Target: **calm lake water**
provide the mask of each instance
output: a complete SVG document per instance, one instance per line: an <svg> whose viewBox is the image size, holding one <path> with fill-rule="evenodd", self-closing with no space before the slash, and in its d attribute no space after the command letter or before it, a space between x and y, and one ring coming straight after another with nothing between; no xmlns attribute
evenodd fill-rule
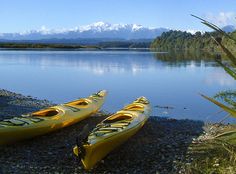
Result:
<svg viewBox="0 0 236 174"><path fill-rule="evenodd" d="M175 109L162 109L153 107L153 115L176 118L186 118L198 120L213 121L219 121L225 113L218 115L213 115L220 109L199 96L199 92L211 96L221 90L236 88L236 82L229 76L208 57L202 57L202 60L196 60L196 57L189 57L185 55L172 55L164 53L157 53L145 51L0 51L0 88L2 88L26 95L30 95L42 99L47 99L56 103L62 103L81 97L85 97L96 91L103 89L108 90L109 94L103 109L110 112L114 112L131 102L136 98L140 96L146 96L151 102L152 106L171 106Z"/></svg>

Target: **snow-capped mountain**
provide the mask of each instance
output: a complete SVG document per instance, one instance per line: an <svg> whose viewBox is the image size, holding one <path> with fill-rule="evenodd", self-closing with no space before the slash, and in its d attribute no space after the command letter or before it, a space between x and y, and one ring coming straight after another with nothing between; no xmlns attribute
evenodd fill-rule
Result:
<svg viewBox="0 0 236 174"><path fill-rule="evenodd" d="M0 33L0 39L17 40L30 40L49 39L53 38L60 39L67 39L88 38L94 38L98 39L98 38L131 39L152 39L156 37L161 35L164 31L165 32L169 30L165 28L153 28L143 27L142 25L132 24L113 24L102 22L97 22L89 25L76 27L71 29L47 29L45 26L41 27L41 29L28 31L21 33Z"/></svg>

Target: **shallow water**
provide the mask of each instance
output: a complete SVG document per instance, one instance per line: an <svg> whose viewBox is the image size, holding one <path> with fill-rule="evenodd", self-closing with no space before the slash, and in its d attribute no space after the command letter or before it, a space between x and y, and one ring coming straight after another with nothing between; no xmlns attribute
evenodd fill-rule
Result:
<svg viewBox="0 0 236 174"><path fill-rule="evenodd" d="M92 93L102 89L108 90L109 94L103 109L110 112L114 112L135 99L140 96L146 96L151 102L152 106L171 106L175 109L169 109L153 107L153 114L156 115L175 118L184 118L208 121L219 121L225 113L218 115L213 115L220 109L199 96L199 92L211 96L219 91L236 87L236 82L219 67L209 58L204 56L199 59L180 54L176 55L172 55L164 53L157 53L145 51L6 51L0 51L0 88L2 88L26 95L30 95L42 99L47 99L56 103L60 103L72 100L78 97L85 97Z"/></svg>

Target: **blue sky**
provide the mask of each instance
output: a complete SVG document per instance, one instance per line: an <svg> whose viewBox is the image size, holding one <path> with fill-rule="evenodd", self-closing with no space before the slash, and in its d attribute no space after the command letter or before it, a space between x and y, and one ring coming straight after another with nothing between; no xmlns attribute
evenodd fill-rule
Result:
<svg viewBox="0 0 236 174"><path fill-rule="evenodd" d="M72 28L82 25L87 25L95 22L102 21L112 23L134 23L149 27L166 27L174 29L180 29L185 30L189 29L202 30L207 29L199 21L190 16L191 13L208 19L217 24L222 26L228 24L232 24L236 25L236 19L232 20L236 15L236 0L92 0L88 1L84 0L33 0L0 0L0 23L1 21L0 33L13 32L21 32L33 29L38 29L44 26L49 29Z"/></svg>

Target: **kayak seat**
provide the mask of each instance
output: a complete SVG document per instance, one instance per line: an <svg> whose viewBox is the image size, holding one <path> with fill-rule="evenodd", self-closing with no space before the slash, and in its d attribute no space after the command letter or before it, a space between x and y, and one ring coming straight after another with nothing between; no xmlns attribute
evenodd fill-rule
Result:
<svg viewBox="0 0 236 174"><path fill-rule="evenodd" d="M144 112L144 106L139 104L133 104L126 106L123 110L135 111L139 111Z"/></svg>
<svg viewBox="0 0 236 174"><path fill-rule="evenodd" d="M112 116L107 118L107 119L102 122L105 123L113 123L123 121L127 121L125 120L129 121L133 119L132 115L130 114L122 114L118 113L120 114L116 114Z"/></svg>
<svg viewBox="0 0 236 174"><path fill-rule="evenodd" d="M76 105L85 106L89 104L85 101L80 101L75 104Z"/></svg>
<svg viewBox="0 0 236 174"><path fill-rule="evenodd" d="M65 104L68 105L81 108L85 108L89 106L90 101L89 101L85 99L80 99L75 101Z"/></svg>
<svg viewBox="0 0 236 174"><path fill-rule="evenodd" d="M32 116L35 117L39 116L37 117L51 117L57 115L59 112L55 109L48 109L44 110L32 113L31 117Z"/></svg>

